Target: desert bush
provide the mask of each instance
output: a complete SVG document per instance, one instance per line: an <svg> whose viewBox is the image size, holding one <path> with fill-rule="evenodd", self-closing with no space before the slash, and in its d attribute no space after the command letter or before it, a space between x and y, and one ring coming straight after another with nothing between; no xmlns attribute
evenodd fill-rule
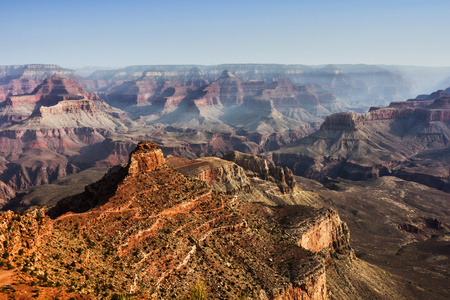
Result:
<svg viewBox="0 0 450 300"><path fill-rule="evenodd" d="M185 300L206 300L206 295L205 290L204 283L199 280L197 280L195 284L195 285L192 286L190 290L182 299Z"/></svg>

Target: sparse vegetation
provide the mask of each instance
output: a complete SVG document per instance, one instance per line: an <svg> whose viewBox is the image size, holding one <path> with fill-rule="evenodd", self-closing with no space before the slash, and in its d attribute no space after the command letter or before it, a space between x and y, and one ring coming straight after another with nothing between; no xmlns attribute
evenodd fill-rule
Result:
<svg viewBox="0 0 450 300"><path fill-rule="evenodd" d="M117 293L112 295L111 300L134 300L134 297L130 295L125 293L121 294L117 294Z"/></svg>
<svg viewBox="0 0 450 300"><path fill-rule="evenodd" d="M197 280L195 284L191 287L190 291L183 297L182 296L182 300L206 300L206 296L204 283L202 281L198 280Z"/></svg>

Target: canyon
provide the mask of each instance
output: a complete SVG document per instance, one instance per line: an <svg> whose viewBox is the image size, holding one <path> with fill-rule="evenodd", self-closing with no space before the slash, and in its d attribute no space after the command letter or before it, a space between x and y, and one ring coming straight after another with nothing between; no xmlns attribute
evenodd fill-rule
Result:
<svg viewBox="0 0 450 300"><path fill-rule="evenodd" d="M294 65L136 66L118 70L98 71L83 78L74 71L51 65L0 66L0 200L2 271L14 285L16 296L28 294L86 299L132 294L142 298L160 297L179 298L200 284L208 294L227 298L278 299L445 299L448 294L448 251L450 174L450 88L412 98L419 77L401 67L353 65L306 66ZM5 297L13 295L11 291L1 290Z"/></svg>
<svg viewBox="0 0 450 300"><path fill-rule="evenodd" d="M35 186L54 182L72 174L94 167L107 167L126 162L129 153L139 140L154 140L165 153L190 158L209 156L219 157L233 150L254 154L273 151L314 133L329 114L349 110L359 111L376 100L378 105L389 100L398 100L411 95L417 82L413 83L410 73L390 67L385 68L362 65L346 65L315 67L296 65L256 65L182 66L135 66L117 70L97 71L84 78L74 71L54 65L5 66L0 68L0 90L2 94L0 106L0 137L2 148L0 170L0 181L17 192ZM404 168L396 174L405 178L413 176ZM2 193L2 202L7 203L14 194ZM399 112L384 110L377 111L379 115ZM283 160L275 158L276 163L288 165ZM329 118L322 127L335 122ZM425 173L422 181L430 181ZM435 110L430 118L437 118ZM391 95L386 90L394 91Z"/></svg>

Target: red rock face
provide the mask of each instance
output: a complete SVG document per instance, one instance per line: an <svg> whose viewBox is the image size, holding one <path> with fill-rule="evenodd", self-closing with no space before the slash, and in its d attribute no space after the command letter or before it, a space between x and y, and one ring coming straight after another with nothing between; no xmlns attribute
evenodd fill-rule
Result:
<svg viewBox="0 0 450 300"><path fill-rule="evenodd" d="M64 100L75 100L82 99L97 100L99 99L96 95L91 93L87 93L84 89L76 80L56 74L48 78L30 94L37 96L44 105L54 104L56 102Z"/></svg>
<svg viewBox="0 0 450 300"><path fill-rule="evenodd" d="M315 270L314 276L308 276L302 280L301 284L302 288L297 286L288 288L283 291L282 294L274 298L274 300L295 300L299 299L306 300L321 300L328 299L327 285L326 275L325 271L320 270Z"/></svg>
<svg viewBox="0 0 450 300"><path fill-rule="evenodd" d="M220 88L220 100L222 104L226 106L235 105L239 105L243 103L244 94L248 95L250 91L244 91L241 81L237 80L230 72L224 71L221 77L218 81Z"/></svg>
<svg viewBox="0 0 450 300"><path fill-rule="evenodd" d="M82 88L80 84L73 79L64 77L56 74L48 78L41 84L34 89L31 94L12 96L8 97L5 102L5 106L0 110L1 122L0 127L4 127L15 121L23 120L31 116L36 107L43 106L51 106L56 104L61 101L68 100L79 100L83 99L92 100L100 100L96 94L88 93ZM76 107L75 103L71 106ZM79 101L77 104L82 105Z"/></svg>
<svg viewBox="0 0 450 300"><path fill-rule="evenodd" d="M416 109L414 113L416 117L429 122L450 122L450 97L444 97L446 98L435 99L431 104L427 106L422 109Z"/></svg>
<svg viewBox="0 0 450 300"><path fill-rule="evenodd" d="M152 78L142 78L134 82L128 81L110 90L108 98L114 103L116 103L119 107L123 106L134 105L142 105L148 102L149 98L153 96L155 91L158 87L156 80Z"/></svg>
<svg viewBox="0 0 450 300"><path fill-rule="evenodd" d="M159 96L155 96L152 100L152 105L160 106L163 113L165 113L174 111L185 97L186 97L188 93L192 92L196 88L193 86L181 86L177 85L171 86L167 85L169 86L165 87L163 93Z"/></svg>
<svg viewBox="0 0 450 300"><path fill-rule="evenodd" d="M405 108L409 107L413 108L424 107L431 105L434 101L435 100L421 101L407 100L409 101L397 102L391 102L389 106L389 107L398 108ZM371 108L370 110L379 109L377 108Z"/></svg>
<svg viewBox="0 0 450 300"><path fill-rule="evenodd" d="M388 108L383 108L381 109L372 110L368 113L369 114L365 116L364 121L386 120L403 119L405 119L411 117L414 111L413 109L407 108L398 109Z"/></svg>
<svg viewBox="0 0 450 300"><path fill-rule="evenodd" d="M158 167L164 164L165 160L162 152L155 143L145 142L140 142L137 146L135 150L131 152L128 166L128 174L132 175L139 173L147 173L153 171Z"/></svg>
<svg viewBox="0 0 450 300"><path fill-rule="evenodd" d="M192 83L185 82L184 80L175 78L170 78L161 79L162 73L154 72L144 72L142 77L136 80L126 81L120 84L110 87L106 92L102 94L107 101L113 105L119 107L142 106L154 104L158 104L166 101L178 104L187 94L191 90L197 89Z"/></svg>
<svg viewBox="0 0 450 300"><path fill-rule="evenodd" d="M318 218L314 224L308 224L303 227L303 233L298 242L301 247L317 253L325 251L333 251L339 248L350 249L350 240L349 231L347 225L341 221L340 216L334 211L328 211L322 215L322 218Z"/></svg>
<svg viewBox="0 0 450 300"><path fill-rule="evenodd" d="M204 88L202 90L199 97L196 101L202 105L211 105L228 106L239 105L243 103L244 95L254 95L249 91L244 89L242 80L237 78L228 71L224 71L221 76L218 80L213 82Z"/></svg>

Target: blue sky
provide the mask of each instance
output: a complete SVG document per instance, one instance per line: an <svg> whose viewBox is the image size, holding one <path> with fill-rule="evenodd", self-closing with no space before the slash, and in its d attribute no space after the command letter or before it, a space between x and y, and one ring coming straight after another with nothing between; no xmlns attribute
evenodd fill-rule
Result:
<svg viewBox="0 0 450 300"><path fill-rule="evenodd" d="M440 66L450 66L450 0L400 0L356 1L352 0L266 1L234 1L173 0L159 1L102 1L61 1L16 1L0 0L0 65L35 63L52 63L67 67L100 66L118 67L141 64L192 64L259 63L306 64L353 63Z"/></svg>

